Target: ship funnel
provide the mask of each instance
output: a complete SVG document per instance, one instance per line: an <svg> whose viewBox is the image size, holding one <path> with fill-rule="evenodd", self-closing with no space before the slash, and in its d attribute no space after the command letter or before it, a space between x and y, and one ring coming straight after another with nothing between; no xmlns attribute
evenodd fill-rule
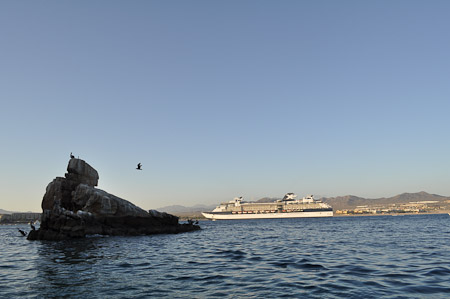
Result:
<svg viewBox="0 0 450 299"><path fill-rule="evenodd" d="M284 196L283 200L286 201L291 201L295 200L295 198L297 195L293 193L288 193Z"/></svg>

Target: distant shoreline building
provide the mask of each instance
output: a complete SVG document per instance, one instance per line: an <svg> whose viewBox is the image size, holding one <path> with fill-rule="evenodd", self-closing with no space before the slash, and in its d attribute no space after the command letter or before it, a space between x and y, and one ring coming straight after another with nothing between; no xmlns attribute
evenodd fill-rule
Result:
<svg viewBox="0 0 450 299"><path fill-rule="evenodd" d="M33 222L37 220L41 221L41 213L14 213L10 214L0 214L0 222L1 224L12 223L24 223Z"/></svg>

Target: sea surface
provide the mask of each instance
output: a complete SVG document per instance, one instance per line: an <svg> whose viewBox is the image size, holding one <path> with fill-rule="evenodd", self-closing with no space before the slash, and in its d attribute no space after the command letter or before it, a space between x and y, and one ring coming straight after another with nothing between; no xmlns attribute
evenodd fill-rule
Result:
<svg viewBox="0 0 450 299"><path fill-rule="evenodd" d="M78 240L54 242L42 241L28 241L18 233L18 228L28 231L28 225L0 225L0 298L282 298L450 298L450 215L437 215L385 216L223 221L200 221L201 231L172 235L161 235L130 237L107 237L95 236Z"/></svg>

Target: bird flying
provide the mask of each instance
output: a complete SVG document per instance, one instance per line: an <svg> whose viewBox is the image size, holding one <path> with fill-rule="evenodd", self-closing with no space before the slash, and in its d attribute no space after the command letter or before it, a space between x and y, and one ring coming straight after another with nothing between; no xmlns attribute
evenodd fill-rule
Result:
<svg viewBox="0 0 450 299"><path fill-rule="evenodd" d="M135 169L139 170L143 170L141 168L142 164L140 163L138 163L137 166L138 167Z"/></svg>

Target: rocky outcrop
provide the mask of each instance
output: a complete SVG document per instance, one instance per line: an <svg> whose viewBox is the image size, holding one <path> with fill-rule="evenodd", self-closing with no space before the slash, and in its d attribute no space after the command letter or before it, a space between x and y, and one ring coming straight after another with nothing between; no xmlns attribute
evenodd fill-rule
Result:
<svg viewBox="0 0 450 299"><path fill-rule="evenodd" d="M94 187L98 185L99 176L96 170L83 160L72 158L69 162L65 176L55 178L47 187L42 203L42 221L39 229L31 231L28 236L28 240L59 240L83 237L87 235L138 235L164 233L177 233L197 230L201 228L191 223L185 224L180 224L176 216L152 210L148 212L123 199Z"/></svg>
<svg viewBox="0 0 450 299"><path fill-rule="evenodd" d="M67 179L91 186L93 187L98 185L99 176L97 171L87 163L83 160L72 158L69 162L67 169L68 173L65 176Z"/></svg>

